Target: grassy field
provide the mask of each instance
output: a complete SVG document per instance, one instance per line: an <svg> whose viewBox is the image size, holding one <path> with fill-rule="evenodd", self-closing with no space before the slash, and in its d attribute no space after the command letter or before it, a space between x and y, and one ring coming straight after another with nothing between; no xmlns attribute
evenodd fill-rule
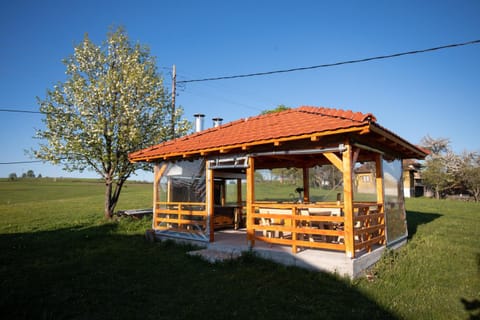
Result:
<svg viewBox="0 0 480 320"><path fill-rule="evenodd" d="M211 264L185 254L193 248L165 243L148 243L143 236L151 221L120 218L110 221L103 220L103 184L93 181L61 180L0 181L0 318L8 319L278 319L480 319L480 204L410 198L407 203L410 239L407 246L396 252L388 252L367 277L353 281L331 275L282 266L247 255L234 262ZM123 191L117 210L151 207L151 185L130 183Z"/></svg>

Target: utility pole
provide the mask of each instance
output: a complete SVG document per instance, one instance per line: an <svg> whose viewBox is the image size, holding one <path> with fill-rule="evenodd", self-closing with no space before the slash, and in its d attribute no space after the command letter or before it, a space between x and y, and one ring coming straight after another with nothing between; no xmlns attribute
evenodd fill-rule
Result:
<svg viewBox="0 0 480 320"><path fill-rule="evenodd" d="M171 133L171 138L174 139L175 137L175 108L176 88L176 67L177 66L173 65L172 72L172 88L171 107L171 129L170 127Z"/></svg>

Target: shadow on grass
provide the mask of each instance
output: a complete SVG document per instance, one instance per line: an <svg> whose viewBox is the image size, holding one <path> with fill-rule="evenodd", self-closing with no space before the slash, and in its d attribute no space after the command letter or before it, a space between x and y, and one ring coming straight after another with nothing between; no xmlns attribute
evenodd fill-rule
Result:
<svg viewBox="0 0 480 320"><path fill-rule="evenodd" d="M413 211L407 210L406 212L407 216L408 234L408 238L410 239L416 234L418 226L420 225L427 224L441 217L443 215L436 213L432 213Z"/></svg>
<svg viewBox="0 0 480 320"><path fill-rule="evenodd" d="M469 319L472 320L479 320L480 318L480 300L476 299L474 299L470 301L466 299L462 298L461 301L463 304L465 309L470 315Z"/></svg>
<svg viewBox="0 0 480 320"><path fill-rule="evenodd" d="M462 297L461 301L464 306L465 310L469 313L470 317L469 319L472 320L480 320L480 300L476 299L468 300ZM478 272L480 276L480 254L477 254L477 260Z"/></svg>
<svg viewBox="0 0 480 320"><path fill-rule="evenodd" d="M185 254L193 247L176 245L168 242L151 244L140 235L124 235L113 223L90 227L69 228L31 233L6 234L0 235L0 311L3 319L61 319L65 318L92 319L254 319L395 319L396 317L351 285L349 281L327 274L311 272L296 268L286 267L248 255L231 262L211 264Z"/></svg>

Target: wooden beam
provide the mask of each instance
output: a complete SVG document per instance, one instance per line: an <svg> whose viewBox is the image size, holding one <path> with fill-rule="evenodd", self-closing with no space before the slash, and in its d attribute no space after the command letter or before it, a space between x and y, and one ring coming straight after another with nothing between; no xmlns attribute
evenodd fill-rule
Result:
<svg viewBox="0 0 480 320"><path fill-rule="evenodd" d="M162 177L165 172L167 165L168 164L164 163L160 166L161 165L157 163L154 167L154 172L153 193L153 205L152 224L152 228L155 229L156 225L155 221L157 216L156 214L157 206L157 202L159 202L159 184Z"/></svg>
<svg viewBox="0 0 480 320"><path fill-rule="evenodd" d="M383 158L381 154L376 154L375 156L376 172L376 185L377 203L381 203L383 206L384 202L384 190L383 169Z"/></svg>
<svg viewBox="0 0 480 320"><path fill-rule="evenodd" d="M238 178L237 179L237 206L241 207L243 202L242 201L242 179Z"/></svg>
<svg viewBox="0 0 480 320"><path fill-rule="evenodd" d="M214 243L214 170L210 170L210 164L208 161L205 166L206 174L206 191L207 189L206 203L209 225L209 241Z"/></svg>
<svg viewBox="0 0 480 320"><path fill-rule="evenodd" d="M352 167L351 169L353 173L354 167L358 159L360 152L361 149L359 148L355 148L353 153L352 160Z"/></svg>
<svg viewBox="0 0 480 320"><path fill-rule="evenodd" d="M342 161L336 154L329 152L327 153L323 153L324 156L338 169L342 172L344 171L344 167L342 163Z"/></svg>
<svg viewBox="0 0 480 320"><path fill-rule="evenodd" d="M254 216L253 218L254 212L254 207L253 205L255 200L254 197L255 168L255 162L254 157L248 157L248 167L246 170L247 192L246 196L247 214L247 241L252 248L255 243Z"/></svg>
<svg viewBox="0 0 480 320"><path fill-rule="evenodd" d="M385 213L385 206L384 183L383 160L383 158L381 154L376 154L375 158L376 168L376 185L377 203L382 205L381 206L379 212L379 213ZM385 228L381 229L380 235L385 236L386 220L387 219L383 218L383 223L385 224Z"/></svg>
<svg viewBox="0 0 480 320"><path fill-rule="evenodd" d="M346 255L351 258L355 258L354 227L354 221L353 196L352 161L352 148L348 140L345 144L346 149L343 153L343 176L344 198L344 215L345 219L344 228L345 235L344 239L345 245Z"/></svg>
<svg viewBox="0 0 480 320"><path fill-rule="evenodd" d="M304 167L302 168L303 178L303 185L304 191L303 200L304 202L308 202L310 201L309 190L309 172L308 168Z"/></svg>
<svg viewBox="0 0 480 320"><path fill-rule="evenodd" d="M358 134L363 135L370 133L370 129L368 127L364 128L361 132L360 130L360 133Z"/></svg>

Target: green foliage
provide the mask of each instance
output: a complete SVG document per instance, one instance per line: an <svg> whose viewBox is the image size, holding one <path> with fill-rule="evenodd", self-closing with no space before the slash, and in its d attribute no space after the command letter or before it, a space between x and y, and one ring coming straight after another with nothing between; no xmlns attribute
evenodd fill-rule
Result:
<svg viewBox="0 0 480 320"><path fill-rule="evenodd" d="M286 106L282 104L278 106L275 109L265 110L262 111L261 114L262 115L274 113L285 111L291 109L291 108Z"/></svg>
<svg viewBox="0 0 480 320"><path fill-rule="evenodd" d="M422 177L424 184L430 188L436 194L436 198L439 199L442 192L451 188L454 182L454 177L451 173L446 170L445 163L444 159L437 157L439 158L435 158L429 159L425 162L425 168L422 173Z"/></svg>
<svg viewBox="0 0 480 320"><path fill-rule="evenodd" d="M434 192L437 199L439 199L443 193L450 193L455 194L467 192L471 193L475 201L480 201L480 155L476 152L471 152L465 151L461 154L456 154L449 148L449 140L444 138L434 139L429 136L422 139L423 146L432 153L427 157L422 174L424 184Z"/></svg>
<svg viewBox="0 0 480 320"><path fill-rule="evenodd" d="M473 196L476 202L480 201L480 154L472 152L471 153L465 152L460 159L460 166L458 174L458 178L462 183L462 184Z"/></svg>
<svg viewBox="0 0 480 320"><path fill-rule="evenodd" d="M105 212L106 216L111 216L124 182L139 165L131 164L128 159L128 153L162 142L169 139L171 115L171 110L162 77L158 74L155 61L145 46L131 43L126 33L121 27L107 35L107 40L100 45L95 45L86 34L84 39L74 50L74 54L64 60L67 78L64 83L59 83L49 90L45 99L38 99L40 110L44 115L45 130L37 130L37 137L43 141L34 153L36 157L56 164L61 163L65 170L72 171L89 169L98 173L105 181L106 187ZM183 109L177 108L175 116L177 135L182 135L190 129L189 122L181 119ZM112 183L115 187L112 191Z"/></svg>

